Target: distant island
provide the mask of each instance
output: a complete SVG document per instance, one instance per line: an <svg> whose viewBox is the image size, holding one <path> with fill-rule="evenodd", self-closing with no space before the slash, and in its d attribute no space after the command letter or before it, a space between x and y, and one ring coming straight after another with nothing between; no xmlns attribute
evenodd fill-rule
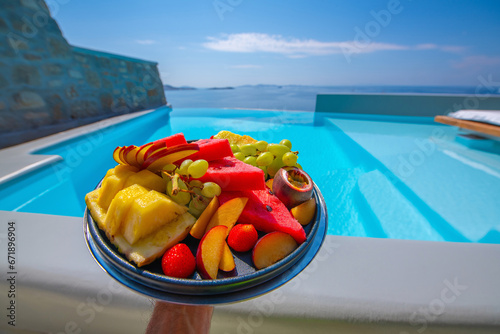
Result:
<svg viewBox="0 0 500 334"><path fill-rule="evenodd" d="M169 91L186 90L196 90L197 88L186 86L179 87L175 87L170 85L164 85L163 84L164 90Z"/></svg>
<svg viewBox="0 0 500 334"><path fill-rule="evenodd" d="M233 87L227 86L229 87L217 87L207 88L210 90L227 90L236 89Z"/></svg>
<svg viewBox="0 0 500 334"><path fill-rule="evenodd" d="M163 85L165 91L170 91L189 90L196 90L200 89L215 90L232 90L236 88L234 87L229 86L225 87L220 87L202 88L198 88L187 86L185 86L177 87L165 84L166 85Z"/></svg>

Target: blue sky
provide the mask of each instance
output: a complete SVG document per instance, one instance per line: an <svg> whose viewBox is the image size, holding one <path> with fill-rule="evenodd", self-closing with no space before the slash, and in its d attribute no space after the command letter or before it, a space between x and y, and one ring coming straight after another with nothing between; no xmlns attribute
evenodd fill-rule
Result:
<svg viewBox="0 0 500 334"><path fill-rule="evenodd" d="M274 1L256 0L53 0L48 3L65 36L72 45L110 52L158 62L163 83L177 86L185 85L198 87L231 86L250 84L359 85L480 85L480 77L489 78L491 82L500 82L500 1L427 0L349 1L301 0Z"/></svg>

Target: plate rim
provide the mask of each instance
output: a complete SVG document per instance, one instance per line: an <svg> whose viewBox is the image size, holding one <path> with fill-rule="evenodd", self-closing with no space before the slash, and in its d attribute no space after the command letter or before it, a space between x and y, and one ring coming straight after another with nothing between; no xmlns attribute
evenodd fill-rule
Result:
<svg viewBox="0 0 500 334"><path fill-rule="evenodd" d="M85 208L84 219L84 226L87 230L99 253L107 259L114 268L123 275L139 284L145 285L163 291L171 293L179 293L195 295L201 294L208 295L232 292L247 289L253 286L261 284L280 275L298 262L310 248L318 232L322 221L327 225L327 211L324 199L316 184L314 184L313 196L317 199L317 208L312 226L305 240L301 245L285 258L266 268L258 270L252 273L230 277L214 279L175 278L149 271L138 267L132 263L122 254L114 250L115 246L104 236L104 232L100 230L96 223L93 219L88 208ZM87 244L89 243L88 236L85 235ZM99 263L104 270L107 271L103 266Z"/></svg>
<svg viewBox="0 0 500 334"><path fill-rule="evenodd" d="M86 223L83 227L85 240L90 253L100 267L109 275L118 282L134 292L163 301L182 304L201 305L215 305L230 304L255 298L270 292L278 288L291 280L307 267L316 256L324 243L327 234L328 226L328 217L325 205L324 210L325 216L318 221L319 226L317 236L311 240L311 246L296 263L282 273L260 284L245 289L229 292L208 295L200 294L184 294L155 289L147 285L142 284L129 278L108 263L103 259L98 258L103 255L96 249L89 231ZM324 201L321 194L318 195Z"/></svg>

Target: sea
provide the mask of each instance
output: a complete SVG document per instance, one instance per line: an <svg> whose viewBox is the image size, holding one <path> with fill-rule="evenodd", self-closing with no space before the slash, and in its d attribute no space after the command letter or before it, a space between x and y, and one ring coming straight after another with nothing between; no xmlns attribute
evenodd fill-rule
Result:
<svg viewBox="0 0 500 334"><path fill-rule="evenodd" d="M332 93L399 93L432 94L489 94L500 95L499 87L491 88L472 86L321 86L287 85L282 86L274 85L245 85L245 86L213 88L174 88L170 86L164 90L167 101L174 108L233 108L302 111L314 111L315 107L317 94Z"/></svg>

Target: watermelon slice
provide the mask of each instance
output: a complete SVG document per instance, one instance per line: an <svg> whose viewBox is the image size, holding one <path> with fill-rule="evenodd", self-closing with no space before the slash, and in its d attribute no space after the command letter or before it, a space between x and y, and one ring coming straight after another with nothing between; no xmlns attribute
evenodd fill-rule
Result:
<svg viewBox="0 0 500 334"><path fill-rule="evenodd" d="M290 235L300 244L306 240L306 235L302 226L291 214L282 202L269 190L237 191L223 191L219 197L220 205L236 197L247 197L248 201L243 211L238 219L238 223L251 224L258 230L267 233L275 231L280 231Z"/></svg>
<svg viewBox="0 0 500 334"><path fill-rule="evenodd" d="M225 158L209 162L209 166L205 175L198 179L203 182L214 182L218 184L223 191L254 190L266 189L264 177L264 172L258 168L245 163L233 157L225 157Z"/></svg>
<svg viewBox="0 0 500 334"><path fill-rule="evenodd" d="M193 142L199 145L200 150L187 158L194 161L198 159L203 159L209 162L227 157L234 157L228 140L226 139L203 139Z"/></svg>
<svg viewBox="0 0 500 334"><path fill-rule="evenodd" d="M154 141L153 144L160 147L170 147L183 144L187 144L187 142L183 134L184 133L178 133L173 135Z"/></svg>

